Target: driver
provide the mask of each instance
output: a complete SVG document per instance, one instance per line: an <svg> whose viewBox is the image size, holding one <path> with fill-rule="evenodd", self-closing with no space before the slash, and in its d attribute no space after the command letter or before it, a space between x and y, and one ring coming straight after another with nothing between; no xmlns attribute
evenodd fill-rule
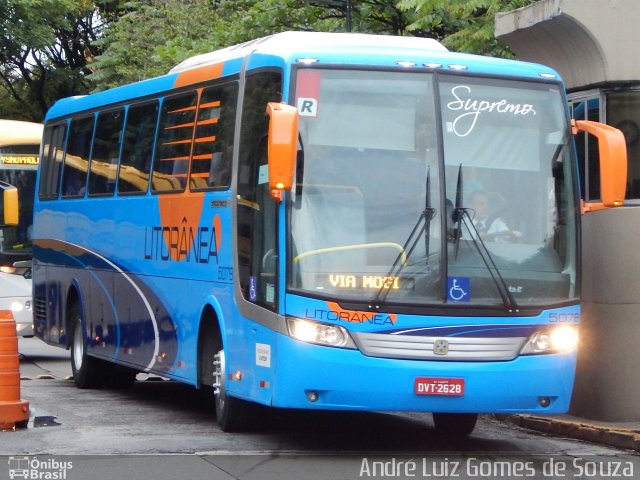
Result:
<svg viewBox="0 0 640 480"><path fill-rule="evenodd" d="M472 222L479 236L484 239L491 239L496 241L505 240L511 237L520 238L522 233L515 230L511 230L503 219L498 215L493 213L490 196L487 192L477 190L471 193L469 207L472 212ZM470 233L475 237L475 232Z"/></svg>

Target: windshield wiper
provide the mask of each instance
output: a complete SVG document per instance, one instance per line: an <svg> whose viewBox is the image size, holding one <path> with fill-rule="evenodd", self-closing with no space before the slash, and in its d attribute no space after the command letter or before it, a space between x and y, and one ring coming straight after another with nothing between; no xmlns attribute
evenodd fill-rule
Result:
<svg viewBox="0 0 640 480"><path fill-rule="evenodd" d="M519 312L519 308L492 256L481 237L467 208L462 205L463 189L462 164L460 164L458 174L455 207L452 213L451 218L456 224L453 236L455 243L455 256L457 259L459 244L462 234L462 225L464 224L472 241L497 288L505 308L511 313L515 313Z"/></svg>
<svg viewBox="0 0 640 480"><path fill-rule="evenodd" d="M425 255L428 263L429 256L430 230L430 224L437 211L435 208L431 207L430 192L430 168L427 172L425 191L426 191L425 208L420 214L412 230L404 243L403 247L393 263L386 277L395 277L400 274L417 245L420 239L421 235L424 235L425 249ZM369 308L373 310L379 310L381 306L384 302L392 286L384 281L383 284L369 304Z"/></svg>

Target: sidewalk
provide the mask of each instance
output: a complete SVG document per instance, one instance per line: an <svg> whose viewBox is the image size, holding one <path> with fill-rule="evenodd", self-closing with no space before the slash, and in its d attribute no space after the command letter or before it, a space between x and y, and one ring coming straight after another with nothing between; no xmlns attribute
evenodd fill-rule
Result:
<svg viewBox="0 0 640 480"><path fill-rule="evenodd" d="M497 419L522 427L554 435L577 439L610 446L617 448L634 450L640 453L640 422L608 422L593 420L567 415L547 416L525 415L496 415Z"/></svg>

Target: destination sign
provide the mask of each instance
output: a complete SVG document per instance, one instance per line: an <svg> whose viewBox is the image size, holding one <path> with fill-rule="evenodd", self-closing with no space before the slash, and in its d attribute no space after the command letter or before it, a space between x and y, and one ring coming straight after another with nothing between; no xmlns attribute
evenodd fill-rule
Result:
<svg viewBox="0 0 640 480"><path fill-rule="evenodd" d="M10 155L4 154L0 156L0 160L3 165L38 165L39 159L37 155Z"/></svg>
<svg viewBox="0 0 640 480"><path fill-rule="evenodd" d="M345 274L330 274L324 280L325 285L329 285L334 288L347 289L373 289L378 290L383 288L390 290L398 290L402 288L413 288L413 279L395 276L368 275L364 274L355 275Z"/></svg>

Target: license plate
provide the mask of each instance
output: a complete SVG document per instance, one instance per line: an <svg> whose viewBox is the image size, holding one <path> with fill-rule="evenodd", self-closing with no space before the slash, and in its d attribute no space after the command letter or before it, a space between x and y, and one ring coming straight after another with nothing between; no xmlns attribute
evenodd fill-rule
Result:
<svg viewBox="0 0 640 480"><path fill-rule="evenodd" d="M465 383L463 378L441 378L419 377L415 379L414 388L415 394L420 395L453 396L460 396L464 395Z"/></svg>

